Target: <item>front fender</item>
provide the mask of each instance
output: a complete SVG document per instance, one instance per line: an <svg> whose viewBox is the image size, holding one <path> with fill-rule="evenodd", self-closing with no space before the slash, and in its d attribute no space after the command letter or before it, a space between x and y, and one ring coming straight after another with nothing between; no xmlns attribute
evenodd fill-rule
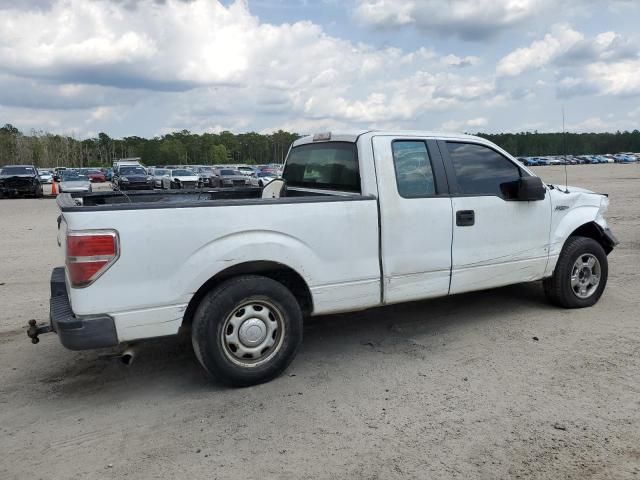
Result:
<svg viewBox="0 0 640 480"><path fill-rule="evenodd" d="M576 230L582 226L591 222L595 222L600 207L589 205L583 205L572 209L558 219L554 218L559 211L554 209L552 220L552 226L550 242L550 255L558 255L569 236Z"/></svg>

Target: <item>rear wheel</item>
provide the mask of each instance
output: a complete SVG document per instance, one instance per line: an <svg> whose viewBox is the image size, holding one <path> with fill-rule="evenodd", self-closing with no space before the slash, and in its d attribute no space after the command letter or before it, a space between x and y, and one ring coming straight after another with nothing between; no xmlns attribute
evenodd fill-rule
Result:
<svg viewBox="0 0 640 480"><path fill-rule="evenodd" d="M272 279L260 276L248 275L230 279L207 294L202 300L195 313L192 328L192 342L197 358L212 378L230 386L246 386L266 382L281 374L293 360L302 340L302 312L296 299L286 287Z"/></svg>
<svg viewBox="0 0 640 480"><path fill-rule="evenodd" d="M606 285L608 276L608 263L606 254L600 244L591 238L576 236L568 239L561 252L553 276L543 281L545 293L551 303L566 308L580 308L592 306L598 301L602 294Z"/></svg>

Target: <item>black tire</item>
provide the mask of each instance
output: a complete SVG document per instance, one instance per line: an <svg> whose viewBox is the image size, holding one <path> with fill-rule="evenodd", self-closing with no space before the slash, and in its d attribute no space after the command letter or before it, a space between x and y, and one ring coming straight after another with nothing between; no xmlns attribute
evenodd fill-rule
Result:
<svg viewBox="0 0 640 480"><path fill-rule="evenodd" d="M598 242L588 237L573 236L568 238L561 252L552 277L545 279L543 283L547 299L553 304L565 308L581 308L593 306L600 298L606 286L608 275L608 263L605 251ZM593 292L586 298L580 298L571 285L571 279L573 267L579 256L592 255L598 260L600 272L598 285Z"/></svg>
<svg viewBox="0 0 640 480"><path fill-rule="evenodd" d="M43 193L43 187L41 186L39 186L37 191L36 192L36 198L43 198L44 194Z"/></svg>
<svg viewBox="0 0 640 480"><path fill-rule="evenodd" d="M293 360L302 341L303 329L303 316L297 300L285 286L272 279L255 275L245 275L228 280L211 291L202 299L195 313L192 326L192 343L196 356L209 375L215 380L230 386L239 387L254 385L269 381L282 373ZM242 311L244 305L267 302L279 316L281 328L278 330L276 343L271 351L267 351L262 360L256 359L257 364L242 364L253 361L235 358L224 338L229 334L229 320Z"/></svg>

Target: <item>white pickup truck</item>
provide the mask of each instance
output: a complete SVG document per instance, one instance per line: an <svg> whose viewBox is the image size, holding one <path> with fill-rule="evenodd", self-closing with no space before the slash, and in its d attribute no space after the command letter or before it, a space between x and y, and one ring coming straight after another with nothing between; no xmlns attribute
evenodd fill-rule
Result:
<svg viewBox="0 0 640 480"><path fill-rule="evenodd" d="M276 180L264 187L162 192L113 192L59 195L59 242L65 257L65 267L55 268L52 275L50 325L38 326L33 321L27 333L36 344L40 333L56 331L63 345L71 349L103 348L177 334L182 327L190 330L195 353L207 372L218 381L235 386L262 383L280 374L293 359L301 343L304 316L331 314L540 280L551 303L567 308L586 307L598 302L608 278L607 255L617 243L603 217L609 203L607 196L578 188L546 184L497 145L475 136L414 132L367 131L351 134L321 134L296 140L288 154L282 180Z"/></svg>

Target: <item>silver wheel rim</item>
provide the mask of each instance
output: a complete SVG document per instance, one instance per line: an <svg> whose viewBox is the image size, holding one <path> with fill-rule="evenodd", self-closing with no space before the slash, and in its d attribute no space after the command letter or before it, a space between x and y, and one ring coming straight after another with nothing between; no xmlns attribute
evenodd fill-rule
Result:
<svg viewBox="0 0 640 480"><path fill-rule="evenodd" d="M594 294L597 289L601 279L601 268L598 260L593 254L583 254L578 257L574 263L571 271L570 284L574 293L578 298L585 299Z"/></svg>
<svg viewBox="0 0 640 480"><path fill-rule="evenodd" d="M225 320L221 333L222 350L227 358L235 364L244 367L254 367L266 363L278 352L281 347L284 334L284 327L283 316L279 309L269 302L261 300L252 300L238 306Z"/></svg>

